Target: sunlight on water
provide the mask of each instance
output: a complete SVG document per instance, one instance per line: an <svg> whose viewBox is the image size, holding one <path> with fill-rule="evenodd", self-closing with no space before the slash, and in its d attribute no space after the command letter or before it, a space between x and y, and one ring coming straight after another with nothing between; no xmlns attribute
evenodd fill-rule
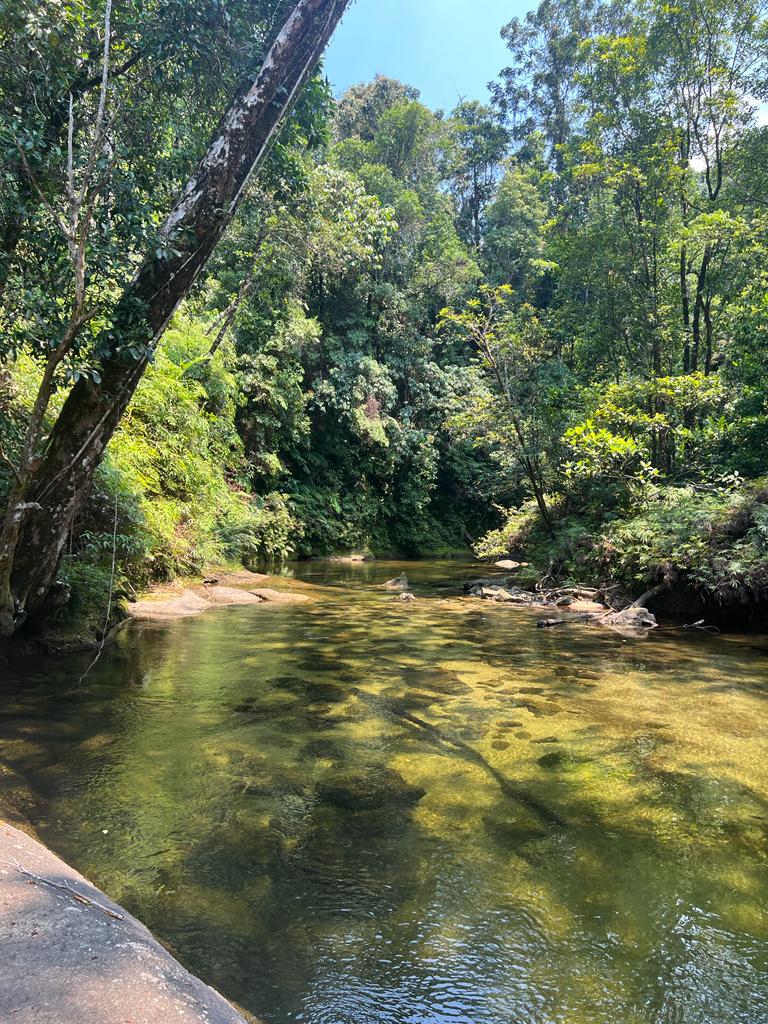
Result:
<svg viewBox="0 0 768 1024"><path fill-rule="evenodd" d="M450 563L335 565L310 562L281 583L313 595L310 605L230 608L172 625L134 627L78 687L79 658L7 667L0 723L0 758L25 777L34 793L27 813L46 842L141 918L194 972L271 1024L763 1024L768 1021L768 676L764 639L659 631L643 641L575 626L557 631L536 630L537 614L458 597L471 568ZM376 585L405 568L419 602L397 603Z"/></svg>

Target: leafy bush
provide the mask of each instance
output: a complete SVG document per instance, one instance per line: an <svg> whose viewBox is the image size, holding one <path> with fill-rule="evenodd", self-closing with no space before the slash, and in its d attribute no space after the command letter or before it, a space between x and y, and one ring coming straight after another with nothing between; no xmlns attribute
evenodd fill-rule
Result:
<svg viewBox="0 0 768 1024"><path fill-rule="evenodd" d="M679 577L728 604L746 595L754 599L764 598L768 589L768 490L759 484L745 487L736 480L714 487L665 487L655 500L626 520L617 521L595 541L594 562L609 574L628 582L651 583L665 578L672 583Z"/></svg>
<svg viewBox="0 0 768 1024"><path fill-rule="evenodd" d="M208 564L231 560L250 561L283 559L293 553L292 540L301 530L285 496L276 492L257 499L245 493L241 483L246 467L242 444L236 428L237 388L232 350L226 343L211 358L206 319L180 313L167 332L154 361L148 369L94 479L92 488L75 524L60 576L73 592L69 605L56 617L61 626L81 621L92 629L101 628L108 601L113 551L117 562L116 590L127 582L135 588L156 580L169 580L180 573L197 574ZM5 449L12 451L23 426L33 391L29 384L37 369L21 357L0 380L0 428Z"/></svg>
<svg viewBox="0 0 768 1024"><path fill-rule="evenodd" d="M535 501L528 501L518 508L498 509L503 518L502 526L485 534L472 548L479 559L500 559L525 550L528 542L539 526L539 511Z"/></svg>
<svg viewBox="0 0 768 1024"><path fill-rule="evenodd" d="M242 495L239 507L229 509L226 517L218 524L216 532L226 556L248 564L286 560L295 553L295 543L301 537L303 530L302 525L294 514L288 496L275 492L262 497L249 497Z"/></svg>

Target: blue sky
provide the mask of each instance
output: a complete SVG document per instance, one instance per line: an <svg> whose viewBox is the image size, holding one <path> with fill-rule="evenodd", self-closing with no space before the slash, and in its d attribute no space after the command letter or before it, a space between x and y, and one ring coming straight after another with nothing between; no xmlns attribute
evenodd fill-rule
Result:
<svg viewBox="0 0 768 1024"><path fill-rule="evenodd" d="M507 62L507 51L499 35L501 27L514 17L523 15L536 4L536 0L356 0L337 31L326 56L325 69L337 95L352 84L370 79L377 73L388 74L420 89L423 102L432 107L450 110L461 98L487 100L487 84Z"/></svg>

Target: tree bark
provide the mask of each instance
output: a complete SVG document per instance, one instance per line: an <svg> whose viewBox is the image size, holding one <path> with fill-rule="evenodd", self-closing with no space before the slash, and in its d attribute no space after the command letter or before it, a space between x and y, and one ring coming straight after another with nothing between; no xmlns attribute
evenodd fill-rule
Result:
<svg viewBox="0 0 768 1024"><path fill-rule="evenodd" d="M705 298L709 266L712 254L710 247L706 245L702 259L701 264L697 273L697 283L693 314L693 343L690 362L690 369L694 372L698 370L700 356L702 348L701 344L702 334L702 320L704 312Z"/></svg>
<svg viewBox="0 0 768 1024"><path fill-rule="evenodd" d="M712 312L711 308L712 304L712 296L708 294L704 302L703 309L705 328L705 350L704 371L705 375L709 376L712 369L713 353L713 331Z"/></svg>
<svg viewBox="0 0 768 1024"><path fill-rule="evenodd" d="M691 350L690 327L690 308L687 277L688 270L687 261L687 251L686 246L682 244L680 253L679 274L684 340L683 367L684 373L688 374L690 367Z"/></svg>
<svg viewBox="0 0 768 1024"><path fill-rule="evenodd" d="M70 392L50 436L45 453L25 498L40 510L27 515L16 549L11 579L14 609L0 609L1 627L8 634L8 613L12 613L14 626L40 613L55 577L72 521L91 483L92 477L172 314L191 289L237 209L247 180L267 155L281 122L293 107L301 89L316 66L334 30L351 0L297 0L272 46L253 85L233 101L201 161L160 231L160 245L150 252L115 307L113 336L103 340L108 352L100 364L101 382L82 378Z"/></svg>

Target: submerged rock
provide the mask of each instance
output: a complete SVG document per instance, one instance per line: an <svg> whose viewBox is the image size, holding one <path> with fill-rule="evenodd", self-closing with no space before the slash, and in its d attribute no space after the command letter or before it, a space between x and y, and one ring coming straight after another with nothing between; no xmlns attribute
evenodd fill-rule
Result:
<svg viewBox="0 0 768 1024"><path fill-rule="evenodd" d="M316 704L321 702L340 703L346 699L348 694L345 689L334 682L319 680L312 680L297 676L279 676L270 681L273 687L295 694L307 704Z"/></svg>
<svg viewBox="0 0 768 1024"><path fill-rule="evenodd" d="M341 763L346 759L346 751L342 745L331 739L317 738L313 738L306 742L302 748L301 753L302 757L309 757L333 761Z"/></svg>
<svg viewBox="0 0 768 1024"><path fill-rule="evenodd" d="M483 822L489 835L504 846L515 846L546 838L547 833L541 829L523 825L496 816L488 815L483 817Z"/></svg>
<svg viewBox="0 0 768 1024"><path fill-rule="evenodd" d="M441 694L452 696L462 695L471 692L472 688L471 686L452 673L445 672L443 673L436 673L423 680L421 684L424 688L435 692Z"/></svg>
<svg viewBox="0 0 768 1024"><path fill-rule="evenodd" d="M414 807L427 793L422 787L410 785L399 773L392 769L378 767L362 773L338 773L330 780L318 786L318 796L322 802L351 811L365 811L388 807Z"/></svg>
<svg viewBox="0 0 768 1024"><path fill-rule="evenodd" d="M561 706L553 701L539 702L529 699L516 700L518 705L523 707L536 717L549 717L559 714L562 710Z"/></svg>
<svg viewBox="0 0 768 1024"><path fill-rule="evenodd" d="M556 770L561 768L567 763L567 756L561 751L552 751L537 759L537 764L541 767L550 770Z"/></svg>

